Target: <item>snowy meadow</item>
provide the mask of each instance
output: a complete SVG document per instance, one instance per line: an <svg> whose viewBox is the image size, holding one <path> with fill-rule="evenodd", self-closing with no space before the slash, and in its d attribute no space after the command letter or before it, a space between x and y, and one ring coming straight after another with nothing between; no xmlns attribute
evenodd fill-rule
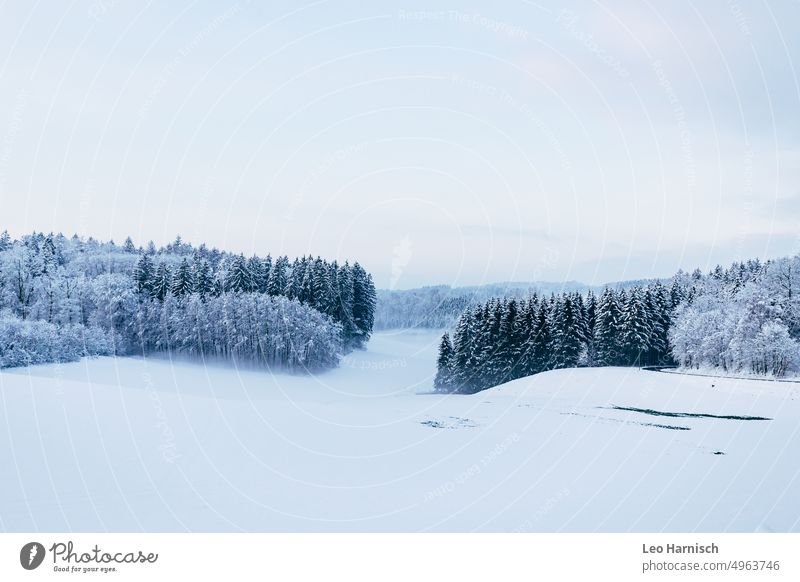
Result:
<svg viewBox="0 0 800 582"><path fill-rule="evenodd" d="M0 432L0 457L7 470L0 484L0 528L11 531L800 531L800 485L796 478L796 451L800 443L800 384L685 376L619 367L565 369L545 372L471 395L430 394L440 331L377 332L364 351L355 352L337 369L311 377L153 359L104 357L77 362L8 369L0 372L4 430Z"/></svg>

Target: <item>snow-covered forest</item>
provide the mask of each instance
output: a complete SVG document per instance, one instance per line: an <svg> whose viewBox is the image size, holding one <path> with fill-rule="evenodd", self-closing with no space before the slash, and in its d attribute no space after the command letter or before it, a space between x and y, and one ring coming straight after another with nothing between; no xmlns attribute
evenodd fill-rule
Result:
<svg viewBox="0 0 800 582"><path fill-rule="evenodd" d="M358 263L342 265L311 256L295 259L237 255L183 242L180 238L158 250L153 243L137 248L129 237L124 244L33 232L15 241L4 231L0 237L0 367L68 361L91 355L136 355L160 353L226 360L297 371L335 367L343 353L365 345L372 331L376 296L372 277Z"/></svg>
<svg viewBox="0 0 800 582"><path fill-rule="evenodd" d="M434 286L408 290L379 290L377 296L377 305L375 317L375 329L425 328L434 329L449 328L466 308L472 304L473 298L463 291L446 286Z"/></svg>
<svg viewBox="0 0 800 582"><path fill-rule="evenodd" d="M718 267L708 274L679 272L667 286L661 283L618 289L608 287L598 296L590 290L585 296L577 292L542 297L535 293L524 300L513 298L493 299L465 310L458 319L452 338L445 332L439 347L435 388L442 392L472 393L518 378L548 370L581 366L630 366L679 364L682 368L712 368L721 373L748 373L780 377L797 371L800 360L800 278L800 256L763 263L757 260L734 264L728 269Z"/></svg>
<svg viewBox="0 0 800 582"><path fill-rule="evenodd" d="M527 299L493 299L464 312L458 320L452 340L446 332L440 343L435 389L445 392L473 393L508 381L548 370L591 365L638 365L671 363L666 341L670 315L685 291L677 284L670 288L657 284L618 291L608 287L598 298L592 291L585 297L578 292L541 297L536 294Z"/></svg>
<svg viewBox="0 0 800 582"><path fill-rule="evenodd" d="M800 255L763 263L756 261L737 264L726 270L718 267L697 285L690 300L677 307L669 336L672 353L677 361L685 368L712 368L725 373L767 375L778 377L797 372L800 359Z"/></svg>

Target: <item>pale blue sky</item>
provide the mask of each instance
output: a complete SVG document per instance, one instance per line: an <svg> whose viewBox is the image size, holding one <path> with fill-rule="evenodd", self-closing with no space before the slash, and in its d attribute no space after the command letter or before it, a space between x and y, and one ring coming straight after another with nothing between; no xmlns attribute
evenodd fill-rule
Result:
<svg viewBox="0 0 800 582"><path fill-rule="evenodd" d="M0 223L13 234L41 230L164 243L179 233L186 239L246 253L311 254L360 260L382 287L542 279L592 282L668 275L675 271L753 256L770 257L797 252L800 242L800 94L798 74L800 6L795 2L558 2L412 2L401 8L389 2L133 2L126 0L78 0L71 2L5 2L0 7Z"/></svg>

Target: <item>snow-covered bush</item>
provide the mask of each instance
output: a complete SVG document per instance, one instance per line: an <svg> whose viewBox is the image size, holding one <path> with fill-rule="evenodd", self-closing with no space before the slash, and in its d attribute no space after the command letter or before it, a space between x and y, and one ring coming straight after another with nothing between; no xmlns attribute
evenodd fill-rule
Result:
<svg viewBox="0 0 800 582"><path fill-rule="evenodd" d="M773 375L780 378L790 369L796 370L800 357L800 344L790 337L788 328L784 324L774 321L764 323L752 343L752 352L750 356L751 368L754 373Z"/></svg>
<svg viewBox="0 0 800 582"><path fill-rule="evenodd" d="M81 356L94 355L106 355L110 353L109 343L104 332L96 328L87 328L80 324L60 326L43 321L22 320L5 312L0 318L0 368L22 366L53 362L64 362L77 361Z"/></svg>
<svg viewBox="0 0 800 582"><path fill-rule="evenodd" d="M10 315L5 315L0 318L0 367L7 367L22 366L54 361L59 361L61 355L57 347L59 336L57 326L41 321L25 321ZM63 357L69 357L68 353Z"/></svg>

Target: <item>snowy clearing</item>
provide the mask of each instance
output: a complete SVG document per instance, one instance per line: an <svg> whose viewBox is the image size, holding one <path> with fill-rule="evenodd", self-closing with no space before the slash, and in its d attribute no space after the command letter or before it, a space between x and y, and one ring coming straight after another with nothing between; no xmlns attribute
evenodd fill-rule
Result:
<svg viewBox="0 0 800 582"><path fill-rule="evenodd" d="M18 531L800 531L800 387L787 383L677 375L622 368L572 369L541 373L471 396L420 395L431 388L440 333L407 331L376 333L366 351L349 354L338 369L313 377L274 375L257 371L155 360L104 358L0 371L0 462L4 468L0 488L0 530Z"/></svg>

